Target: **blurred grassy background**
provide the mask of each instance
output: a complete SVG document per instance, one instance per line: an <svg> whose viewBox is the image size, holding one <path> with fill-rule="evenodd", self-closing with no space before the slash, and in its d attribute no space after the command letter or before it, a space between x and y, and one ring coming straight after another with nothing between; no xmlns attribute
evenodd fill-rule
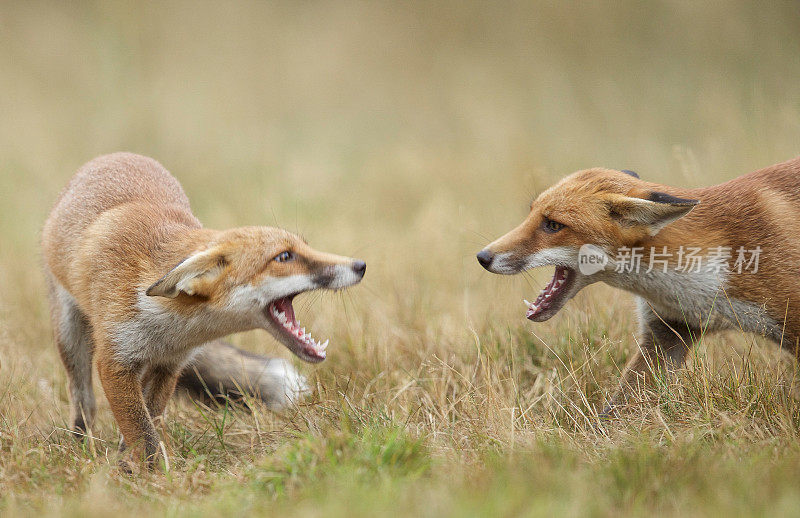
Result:
<svg viewBox="0 0 800 518"><path fill-rule="evenodd" d="M776 488L766 477L778 457L800 460L796 446L798 412L791 388L795 367L768 347L749 353L753 339L731 335L709 341L691 372L674 414L645 416L610 434L597 434L581 420L614 382L617 367L634 347L630 298L593 286L548 324L526 323L521 297L535 295L548 272L508 279L489 275L476 264L474 252L521 220L534 193L571 171L596 165L632 169L648 180L685 185L713 184L800 154L800 10L796 2L350 2L8 2L0 3L0 490L0 508L75 512L159 510L222 513L248 508L339 515L379 484L374 511L366 504L357 512L506 515L657 510L680 514L688 509L764 511L761 489L790 502L800 502L800 474L791 466ZM122 149L156 157L181 180L201 221L216 228L247 224L274 224L303 233L316 248L365 258L370 266L364 284L343 296L307 297L300 314L318 336L332 336L330 361L307 371L318 387L309 405L288 416L237 412L220 443L182 450L180 437L206 437L209 423L191 405L174 403L169 436L176 456L175 473L134 483L115 477L103 455L72 443L60 430L67 418L65 379L51 340L38 255L38 232L57 194L79 165L95 156ZM696 454L706 463L752 451L751 473L725 461L718 466L714 498L648 469L661 452L674 476L691 469L662 449L677 442L691 450L725 429L732 441ZM235 337L250 350L286 356L263 332ZM361 442L399 445L399 454L383 460L406 471L388 471ZM98 437L116 441L113 421L102 403ZM760 367L743 393L741 354ZM530 464L543 467L531 494L527 479ZM488 491L485 506L471 507L477 488ZM670 488L665 494L642 486L661 480ZM331 481L312 467L348 474ZM708 389L707 376L717 379L719 391ZM565 476L569 490L553 488ZM737 380L736 396L724 388ZM720 368L707 373L706 359Z"/></svg>

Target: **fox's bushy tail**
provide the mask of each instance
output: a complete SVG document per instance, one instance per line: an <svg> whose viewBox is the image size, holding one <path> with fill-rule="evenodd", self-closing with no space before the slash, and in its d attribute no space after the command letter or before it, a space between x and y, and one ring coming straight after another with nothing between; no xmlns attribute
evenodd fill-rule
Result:
<svg viewBox="0 0 800 518"><path fill-rule="evenodd" d="M305 379L288 361L278 358L271 358L244 351L223 340L217 340L205 344L195 358L183 371L178 382L178 388L187 391L192 397L207 401L215 399L222 402L227 398L242 400L244 395L262 400L273 410L280 410L297 403L309 390Z"/></svg>

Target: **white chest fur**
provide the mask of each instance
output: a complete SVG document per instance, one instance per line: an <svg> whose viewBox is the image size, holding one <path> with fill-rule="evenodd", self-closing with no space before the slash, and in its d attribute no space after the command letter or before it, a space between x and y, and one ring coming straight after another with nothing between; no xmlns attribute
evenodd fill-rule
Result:
<svg viewBox="0 0 800 518"><path fill-rule="evenodd" d="M686 272L673 269L620 273L612 271L603 272L603 280L611 285L634 293L640 297L639 305L651 308L662 319L674 322L683 322L700 329L710 331L734 329L761 334L780 341L781 327L778 322L768 316L763 306L752 301L733 299L727 294L726 285L727 273L711 268L707 268L700 271Z"/></svg>
<svg viewBox="0 0 800 518"><path fill-rule="evenodd" d="M176 366L184 363L190 359L192 349L210 340L235 332L240 331L249 326L234 314L225 314L202 307L189 314L180 314L170 310L158 298L139 293L137 303L137 315L132 319L115 326L112 332L116 360L127 365L139 363L172 365Z"/></svg>

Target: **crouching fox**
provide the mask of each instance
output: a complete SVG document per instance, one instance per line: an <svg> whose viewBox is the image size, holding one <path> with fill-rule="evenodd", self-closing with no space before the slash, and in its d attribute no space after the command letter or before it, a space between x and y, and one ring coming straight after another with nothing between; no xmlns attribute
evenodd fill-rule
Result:
<svg viewBox="0 0 800 518"><path fill-rule="evenodd" d="M310 290L347 288L361 281L367 265L362 261L316 251L295 234L273 227L243 227L222 231L204 228L191 211L189 202L177 180L155 160L126 152L99 157L82 166L63 191L44 226L42 241L44 265L56 342L68 376L71 405L71 426L76 430L90 429L95 412L91 364L95 358L99 377L125 445L152 466L158 451L159 437L153 421L161 416L184 368L187 385L194 371L211 378L208 387L218 387L238 378L236 357L246 370L253 366L253 359L216 341L211 343L192 368L192 357L201 345L233 333L259 328L266 330L304 361L315 363L325 360L328 341L317 340L296 321L292 301L297 295ZM290 394L302 389L302 379L280 362L254 361L272 375L267 392L285 401L287 384ZM242 376L240 386L248 385Z"/></svg>

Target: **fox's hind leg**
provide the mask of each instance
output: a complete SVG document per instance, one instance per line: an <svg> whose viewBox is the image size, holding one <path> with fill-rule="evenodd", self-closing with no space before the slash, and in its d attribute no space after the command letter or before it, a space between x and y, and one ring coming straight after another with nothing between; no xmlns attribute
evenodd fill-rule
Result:
<svg viewBox="0 0 800 518"><path fill-rule="evenodd" d="M77 435L85 434L92 426L96 411L95 397L92 385L92 367L93 345L91 325L78 307L74 299L51 275L47 273L47 280L52 322L55 341L58 347L61 359L67 372L71 405L70 418L70 427Z"/></svg>

